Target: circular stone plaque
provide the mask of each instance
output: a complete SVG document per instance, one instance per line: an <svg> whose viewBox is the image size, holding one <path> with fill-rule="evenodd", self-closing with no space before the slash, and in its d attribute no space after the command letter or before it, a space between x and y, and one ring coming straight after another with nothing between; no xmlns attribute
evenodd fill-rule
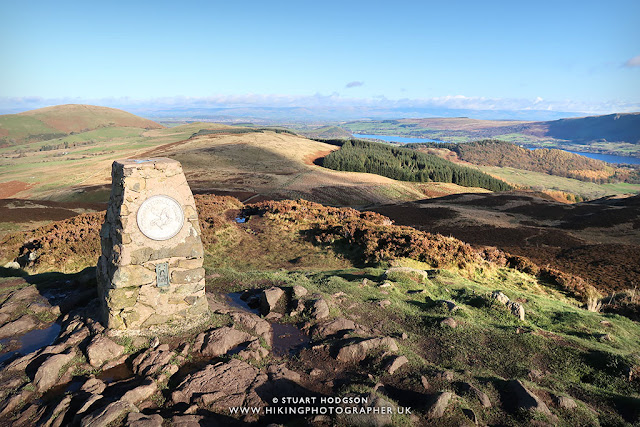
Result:
<svg viewBox="0 0 640 427"><path fill-rule="evenodd" d="M177 234L182 228L184 221L184 214L181 206L177 201L170 197L165 195L157 195L151 197L144 201L138 210L137 215L137 223L140 230L146 237L155 240L166 240L171 238Z"/></svg>

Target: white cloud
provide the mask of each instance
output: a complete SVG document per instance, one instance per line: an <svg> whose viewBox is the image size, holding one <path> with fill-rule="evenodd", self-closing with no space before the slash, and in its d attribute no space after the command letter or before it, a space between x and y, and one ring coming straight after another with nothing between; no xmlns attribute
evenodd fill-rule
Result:
<svg viewBox="0 0 640 427"><path fill-rule="evenodd" d="M362 86L364 85L364 82L360 81L353 81L346 84L345 88L350 88Z"/></svg>
<svg viewBox="0 0 640 427"><path fill-rule="evenodd" d="M638 55L634 57L629 59L624 65L626 67L640 67L640 55Z"/></svg>

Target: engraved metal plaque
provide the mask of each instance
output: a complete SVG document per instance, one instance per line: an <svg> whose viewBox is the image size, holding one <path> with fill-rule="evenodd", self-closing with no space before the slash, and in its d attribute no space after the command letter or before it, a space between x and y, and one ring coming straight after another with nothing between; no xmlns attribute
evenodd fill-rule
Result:
<svg viewBox="0 0 640 427"><path fill-rule="evenodd" d="M143 234L147 237L154 240L166 240L172 238L181 230L184 223L184 214L181 206L177 201L170 197L165 195L157 195L151 197L144 201L138 210L137 215L137 221L138 227Z"/></svg>
<svg viewBox="0 0 640 427"><path fill-rule="evenodd" d="M157 286L162 288L169 287L169 276L168 269L169 265L165 262L166 263L161 263L156 265L156 270Z"/></svg>

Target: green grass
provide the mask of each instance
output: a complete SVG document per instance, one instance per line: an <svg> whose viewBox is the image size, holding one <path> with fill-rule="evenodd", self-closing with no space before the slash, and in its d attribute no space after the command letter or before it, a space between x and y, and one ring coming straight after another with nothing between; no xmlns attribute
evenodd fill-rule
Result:
<svg viewBox="0 0 640 427"><path fill-rule="evenodd" d="M48 126L36 118L28 116L12 115L2 115L0 118L0 129L4 129L8 131L7 142L11 145L15 145L19 144L21 139L25 138L30 135L57 134L61 133L57 130ZM8 139L15 139L13 143Z"/></svg>
<svg viewBox="0 0 640 427"><path fill-rule="evenodd" d="M635 194L640 193L640 184L619 183L611 184L598 184L581 181L574 179L554 176L542 173L511 168L507 168L484 166L477 166L477 168L486 173L503 179L508 182L524 188L531 188L535 190L553 190L562 191L582 196L586 200L590 200L610 195L629 193Z"/></svg>

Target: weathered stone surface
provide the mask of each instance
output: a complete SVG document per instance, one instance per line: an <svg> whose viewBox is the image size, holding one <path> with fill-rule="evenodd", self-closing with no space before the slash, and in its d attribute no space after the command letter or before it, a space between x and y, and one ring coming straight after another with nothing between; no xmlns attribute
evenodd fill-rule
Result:
<svg viewBox="0 0 640 427"><path fill-rule="evenodd" d="M122 396L120 400L136 404L145 400L152 396L156 392L158 388L156 382L150 379L146 380L140 385L131 390L128 391Z"/></svg>
<svg viewBox="0 0 640 427"><path fill-rule="evenodd" d="M125 265L117 268L112 277L112 287L138 287L144 285L153 283L156 278L156 273L153 271L140 265Z"/></svg>
<svg viewBox="0 0 640 427"><path fill-rule="evenodd" d="M308 294L308 290L302 286L298 285L294 285L293 288L293 294L294 298L299 299L304 297Z"/></svg>
<svg viewBox="0 0 640 427"><path fill-rule="evenodd" d="M97 335L87 347L87 356L90 364L95 367L100 367L106 362L117 358L124 353L125 348L103 335Z"/></svg>
<svg viewBox="0 0 640 427"><path fill-rule="evenodd" d="M273 287L264 290L260 295L260 309L262 314L267 314L274 310L280 300L284 295L284 291L277 287Z"/></svg>
<svg viewBox="0 0 640 427"><path fill-rule="evenodd" d="M159 346L155 349L151 348L137 356L132 363L133 372L140 376L150 376L158 374L164 370L170 363L174 355L173 351L170 351L168 346L165 344Z"/></svg>
<svg viewBox="0 0 640 427"><path fill-rule="evenodd" d="M76 415L74 418L74 424L79 424L82 418L82 416L86 414L94 404L104 397L100 394L91 394L87 399L76 411Z"/></svg>
<svg viewBox="0 0 640 427"><path fill-rule="evenodd" d="M458 325L455 319L451 317L447 317L440 322L440 325L444 327L456 328Z"/></svg>
<svg viewBox="0 0 640 427"><path fill-rule="evenodd" d="M329 317L330 312L329 307L326 301L322 297L314 302L311 311L311 315L314 319L319 320Z"/></svg>
<svg viewBox="0 0 640 427"><path fill-rule="evenodd" d="M11 337L15 337L19 335L23 334L35 328L39 324L32 316L28 315L24 315L16 320L8 323L1 327L0 328L0 339Z"/></svg>
<svg viewBox="0 0 640 427"><path fill-rule="evenodd" d="M513 315L519 318L519 320L524 321L525 319L525 311L523 305L517 302L511 301L506 305Z"/></svg>
<svg viewBox="0 0 640 427"><path fill-rule="evenodd" d="M34 392L23 390L18 393L13 395L7 399L5 401L0 412L0 416L4 416L10 413L15 410L18 406L27 400Z"/></svg>
<svg viewBox="0 0 640 427"><path fill-rule="evenodd" d="M439 380L451 382L454 380L454 372L449 370L444 370L446 371L439 372L435 374L434 378L438 379Z"/></svg>
<svg viewBox="0 0 640 427"><path fill-rule="evenodd" d="M247 346L247 347L238 353L238 357L245 360L250 360L259 361L268 356L269 352L266 348L262 347L258 339L253 339Z"/></svg>
<svg viewBox="0 0 640 427"><path fill-rule="evenodd" d="M237 311L233 311L228 313L236 324L237 323L250 330L254 330L255 334L264 339L270 347L273 339L272 334L272 329L269 322L252 313Z"/></svg>
<svg viewBox="0 0 640 427"><path fill-rule="evenodd" d="M488 396L483 392L471 384L469 383L462 383L462 389L466 392L476 397L483 407L487 408L491 407L491 402Z"/></svg>
<svg viewBox="0 0 640 427"><path fill-rule="evenodd" d="M336 318L336 319L317 325L314 329L314 333L323 338L336 334L340 332L345 332L357 329L356 328L356 324L352 320L344 318Z"/></svg>
<svg viewBox="0 0 640 427"><path fill-rule="evenodd" d="M433 400L427 412L427 417L430 419L437 419L442 417L448 407L451 400L454 395L450 392L442 392L437 395Z"/></svg>
<svg viewBox="0 0 640 427"><path fill-rule="evenodd" d="M214 404L214 408L223 408L227 411L229 406L239 406L243 404L245 396L258 375L258 370L244 361L233 359L226 364L208 365L202 370L187 376L172 394L173 403L193 403L196 398L201 397L207 405Z"/></svg>
<svg viewBox="0 0 640 427"><path fill-rule="evenodd" d="M132 403L124 401L116 401L103 408L98 409L90 414L82 418L80 425L83 427L103 427L115 421L124 415L133 412L139 412L137 408Z"/></svg>
<svg viewBox="0 0 640 427"><path fill-rule="evenodd" d="M171 277L171 283L176 284L182 284L195 283L199 282L204 278L205 274L204 268L194 268L196 269L184 270L183 271L177 270L172 272Z"/></svg>
<svg viewBox="0 0 640 427"><path fill-rule="evenodd" d="M504 305L506 305L510 300L505 294L500 291L495 291L491 293L490 297L495 300L503 304Z"/></svg>
<svg viewBox="0 0 640 427"><path fill-rule="evenodd" d="M393 356L387 363L385 367L385 369L389 374L393 374L399 369L403 366L408 363L408 359L406 357L402 355L403 356Z"/></svg>
<svg viewBox="0 0 640 427"><path fill-rule="evenodd" d="M349 344L343 346L339 349L336 357L339 361L346 362L359 362L365 359L369 351L378 348L388 348L390 351L395 352L399 350L396 342L393 338L387 337L382 338L372 338Z"/></svg>
<svg viewBox="0 0 640 427"><path fill-rule="evenodd" d="M159 414L145 415L141 413L134 412L130 412L127 418L127 427L162 427L163 419ZM201 426L198 422L197 427ZM176 426L175 422L173 425Z"/></svg>
<svg viewBox="0 0 640 427"><path fill-rule="evenodd" d="M425 270L421 270L408 267L394 267L385 271L385 275L391 280L394 280L394 275L405 275L416 278L422 281L428 279L428 274Z"/></svg>
<svg viewBox="0 0 640 427"><path fill-rule="evenodd" d="M574 399L570 397L566 396L556 396L555 400L558 406L559 407L565 409L574 409L578 406Z"/></svg>
<svg viewBox="0 0 640 427"><path fill-rule="evenodd" d="M38 369L34 378L34 385L37 391L43 393L56 384L60 376L62 367L71 362L71 361L75 356L75 352L70 352L65 354L57 354L49 357Z"/></svg>
<svg viewBox="0 0 640 427"><path fill-rule="evenodd" d="M69 408L72 398L70 395L66 395L56 406L46 419L43 420L41 426L44 427L61 426L67 412Z"/></svg>
<svg viewBox="0 0 640 427"><path fill-rule="evenodd" d="M510 380L508 383L508 387L515 397L518 407L523 409L541 413L552 418L555 417L548 408L546 404L534 394L526 388L520 380Z"/></svg>
<svg viewBox="0 0 640 427"><path fill-rule="evenodd" d="M202 346L200 348L200 352L206 356L214 357L226 354L230 350L236 347L240 344L251 340L252 336L245 332L229 327L223 327L208 332L204 334ZM200 341L197 337L196 342Z"/></svg>
<svg viewBox="0 0 640 427"><path fill-rule="evenodd" d="M100 394L106 389L106 384L101 380L94 377L90 377L81 387L80 390L87 393L92 394Z"/></svg>

